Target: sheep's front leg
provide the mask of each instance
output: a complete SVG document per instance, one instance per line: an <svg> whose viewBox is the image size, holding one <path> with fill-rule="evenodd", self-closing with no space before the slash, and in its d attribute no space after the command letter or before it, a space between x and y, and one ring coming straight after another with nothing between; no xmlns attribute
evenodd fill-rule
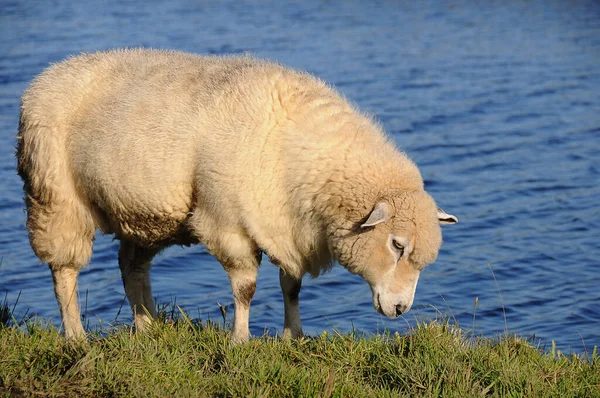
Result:
<svg viewBox="0 0 600 398"><path fill-rule="evenodd" d="M249 327L249 318L250 304L256 289L257 267L228 267L227 270L231 285L233 294L235 310L234 315L234 323L232 333L232 341L237 343L248 341L250 336Z"/></svg>
<svg viewBox="0 0 600 398"><path fill-rule="evenodd" d="M285 339L303 337L299 308L299 294L301 287L301 279L296 279L287 274L280 268L279 278L284 300L284 329L283 338Z"/></svg>
<svg viewBox="0 0 600 398"><path fill-rule="evenodd" d="M157 315L151 288L150 277L151 260L159 250L144 248L123 239L121 243L119 251L119 262L125 291L133 312L135 325L138 331L143 331Z"/></svg>

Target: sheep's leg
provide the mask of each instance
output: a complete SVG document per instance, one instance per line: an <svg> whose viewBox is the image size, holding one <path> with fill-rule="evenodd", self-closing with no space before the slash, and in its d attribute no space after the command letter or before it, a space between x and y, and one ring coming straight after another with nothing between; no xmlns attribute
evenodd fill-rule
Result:
<svg viewBox="0 0 600 398"><path fill-rule="evenodd" d="M299 294L301 287L301 279L296 279L287 274L280 268L279 278L284 300L284 329L283 338L286 339L302 337L303 335L299 309Z"/></svg>
<svg viewBox="0 0 600 398"><path fill-rule="evenodd" d="M250 304L255 292L256 286L257 268L249 269L237 270L228 272L233 294L235 310L234 315L234 323L232 333L232 341L237 342L243 342L248 341L250 335L249 328L249 320Z"/></svg>
<svg viewBox="0 0 600 398"><path fill-rule="evenodd" d="M65 266L57 267L50 265L53 279L55 294L58 302L66 339L80 339L85 337L85 332L82 324L78 302L77 286L78 288L77 278L80 270L74 268Z"/></svg>
<svg viewBox="0 0 600 398"><path fill-rule="evenodd" d="M248 341L250 336L249 325L249 320L250 304L255 292L257 273L262 255L249 241L238 240L236 247L238 250L238 256L234 257L223 255L217 257L223 266L227 273L230 281L234 300L234 322L231 339L234 343L238 343ZM235 235L238 239L240 235ZM244 252L246 256L241 256ZM232 252L231 248L228 252Z"/></svg>
<svg viewBox="0 0 600 398"><path fill-rule="evenodd" d="M151 260L158 251L157 249L144 248L123 239L121 243L119 251L119 264L121 271L125 292L130 303L134 317L134 322L138 331L143 331L157 315L151 288L150 277Z"/></svg>

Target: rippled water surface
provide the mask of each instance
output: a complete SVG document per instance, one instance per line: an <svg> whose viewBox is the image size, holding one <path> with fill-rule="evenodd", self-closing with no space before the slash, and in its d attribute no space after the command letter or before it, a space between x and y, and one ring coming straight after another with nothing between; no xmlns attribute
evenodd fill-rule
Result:
<svg viewBox="0 0 600 398"><path fill-rule="evenodd" d="M315 74L334 84L350 99L377 117L395 140L419 165L429 191L443 208L461 218L459 225L444 227L445 242L437 262L423 272L412 311L399 320L384 319L373 310L368 285L339 266L319 279L306 279L301 295L304 329L311 334L334 328L347 330L353 326L369 333L385 328L402 331L416 320L442 313L454 318L463 326L492 337L505 329L540 339L543 345L555 339L560 348L580 352L600 343L600 5L596 1L495 2L343 2L307 1L297 5L268 0L242 6L235 2L145 1L37 2L0 1L0 292L13 303L21 291L16 314L30 311L59 322L49 270L34 257L25 233L21 183L15 172L14 148L20 96L28 83L50 63L80 52L127 46L171 48L201 53L253 53ZM174 300L196 317L221 319L217 303L233 303L226 275L219 264L199 246L191 248L170 248L156 259L152 275L155 295L161 303ZM114 320L124 299L116 257L118 241L98 235L93 259L80 278L81 296L91 328ZM264 262L251 312L251 329L254 334L282 329L283 309L275 266ZM131 319L127 310L120 313L119 320Z"/></svg>

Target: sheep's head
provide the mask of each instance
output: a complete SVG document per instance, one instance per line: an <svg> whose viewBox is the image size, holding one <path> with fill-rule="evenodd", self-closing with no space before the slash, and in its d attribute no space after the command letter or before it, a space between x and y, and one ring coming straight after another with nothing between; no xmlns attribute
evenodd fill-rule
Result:
<svg viewBox="0 0 600 398"><path fill-rule="evenodd" d="M370 285L373 296L373 303L376 310L390 318L394 318L408 311L412 305L419 275L422 269L435 261L442 241L440 224L452 224L457 222L457 218L444 212L437 207L433 199L424 191L413 191L409 192L398 192L379 199L368 215L355 225L352 232L342 235L335 239L334 246L339 262L349 270L362 276Z"/></svg>

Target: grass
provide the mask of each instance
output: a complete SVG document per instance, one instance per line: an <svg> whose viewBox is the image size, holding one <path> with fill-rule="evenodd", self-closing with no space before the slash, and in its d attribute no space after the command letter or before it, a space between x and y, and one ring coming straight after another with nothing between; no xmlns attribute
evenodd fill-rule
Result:
<svg viewBox="0 0 600 398"><path fill-rule="evenodd" d="M600 360L596 347L590 356L565 355L555 350L545 352L523 339L507 335L492 339L469 336L467 332L446 322L434 321L419 324L408 335L386 334L365 336L359 333L329 334L292 341L266 336L252 339L249 343L236 346L229 343L229 332L218 325L196 322L183 313L163 311L161 318L147 334L135 334L129 327L121 327L106 334L95 333L85 342L67 343L55 327L38 320L27 319L17 322L5 300L2 311L6 323L0 324L0 396L220 396L308 397L419 396L469 397L490 396L564 397L600 397Z"/></svg>

